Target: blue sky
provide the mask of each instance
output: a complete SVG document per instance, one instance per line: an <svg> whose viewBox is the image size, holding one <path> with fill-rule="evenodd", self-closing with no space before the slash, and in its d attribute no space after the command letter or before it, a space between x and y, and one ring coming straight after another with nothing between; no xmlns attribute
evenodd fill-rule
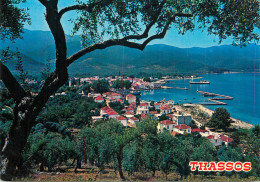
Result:
<svg viewBox="0 0 260 182"><path fill-rule="evenodd" d="M184 35L182 35L178 34L177 30L172 28L167 33L164 39L152 41L150 44L165 44L183 48L190 47L205 47L216 46L220 45L219 43L218 44L219 40L216 36L212 35L209 35L205 32L201 32L201 30L195 30L192 32L188 32ZM28 1L20 6L24 7L28 7L32 23L29 27L29 25L25 25L25 28L31 30L38 30L49 31L49 28L44 18L44 16L45 8L36 0L26 0ZM64 15L62 19L62 23L66 34L70 34L71 33L72 25L68 20L77 16L75 10L74 12L70 12ZM62 8L71 5L75 4L75 0L60 0L59 3L59 8ZM232 43L232 39L230 38L228 39L223 41L222 45L227 45Z"/></svg>

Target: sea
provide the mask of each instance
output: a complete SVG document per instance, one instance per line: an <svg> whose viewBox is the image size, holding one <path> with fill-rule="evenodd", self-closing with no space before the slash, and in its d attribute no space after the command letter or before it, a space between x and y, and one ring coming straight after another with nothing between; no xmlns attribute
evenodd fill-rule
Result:
<svg viewBox="0 0 260 182"><path fill-rule="evenodd" d="M177 87L188 88L188 90L174 89L167 89L147 90L141 92L141 100L147 100L159 101L163 99L169 100L171 99L180 104L189 103L194 103L199 104L204 103L209 101L206 100L212 97L205 97L197 92L197 90L201 91L210 92L233 97L233 100L220 100L228 105L205 105L208 109L214 110L219 107L223 107L227 109L232 117L247 122L251 124L260 124L260 73L225 73L221 74L205 74L200 76L204 80L210 81L210 84L189 84L190 79L173 80L163 85L170 87ZM200 79L195 79L192 81L200 81Z"/></svg>

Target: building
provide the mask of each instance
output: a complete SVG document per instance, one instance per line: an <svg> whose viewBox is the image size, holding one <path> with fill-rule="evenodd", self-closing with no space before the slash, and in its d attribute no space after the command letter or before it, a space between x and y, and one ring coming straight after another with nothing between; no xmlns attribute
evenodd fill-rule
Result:
<svg viewBox="0 0 260 182"><path fill-rule="evenodd" d="M191 133L191 127L188 126L184 124L179 124L174 127L174 131L175 131L181 134Z"/></svg>
<svg viewBox="0 0 260 182"><path fill-rule="evenodd" d="M164 121L160 121L157 126L158 133L159 132L163 132L164 130L165 129L170 131L171 132L175 131L174 130L174 126L177 124L175 122L168 120L162 120Z"/></svg>
<svg viewBox="0 0 260 182"><path fill-rule="evenodd" d="M94 101L98 103L100 103L104 102L104 100L102 96L99 96L95 98Z"/></svg>
<svg viewBox="0 0 260 182"><path fill-rule="evenodd" d="M204 130L197 128L193 129L191 129L191 133L195 133L195 132L200 134L201 136L205 137L209 136L209 131L208 130Z"/></svg>
<svg viewBox="0 0 260 182"><path fill-rule="evenodd" d="M182 114L184 115L178 114L173 114L173 120L177 122L179 123L177 124L181 124L190 125L190 124L192 120L191 115L189 114Z"/></svg>
<svg viewBox="0 0 260 182"><path fill-rule="evenodd" d="M126 116L124 117L130 118L134 116L134 113L130 111L127 111L124 115Z"/></svg>
<svg viewBox="0 0 260 182"><path fill-rule="evenodd" d="M122 116L118 116L116 119L122 123L126 128L127 126L127 118L126 118Z"/></svg>
<svg viewBox="0 0 260 182"><path fill-rule="evenodd" d="M167 104L165 104L160 107L161 114L166 114L166 115L171 113L171 109L169 105Z"/></svg>
<svg viewBox="0 0 260 182"><path fill-rule="evenodd" d="M174 105L174 100L170 100L166 103L169 105Z"/></svg>
<svg viewBox="0 0 260 182"><path fill-rule="evenodd" d="M126 99L130 105L132 102L136 102L136 96L131 94L128 94L126 97Z"/></svg>
<svg viewBox="0 0 260 182"><path fill-rule="evenodd" d="M119 116L118 113L113 110L114 111L107 112L108 118L117 118Z"/></svg>
<svg viewBox="0 0 260 182"><path fill-rule="evenodd" d="M148 114L149 112L148 106L149 107L148 103L140 103L140 104L137 108L137 114Z"/></svg>
<svg viewBox="0 0 260 182"><path fill-rule="evenodd" d="M132 124L137 124L135 123L139 122L139 119L135 117L130 117L128 121Z"/></svg>
<svg viewBox="0 0 260 182"><path fill-rule="evenodd" d="M220 137L222 141L222 143L223 141L225 145L228 145L233 142L233 139L229 137L224 135L220 135Z"/></svg>
<svg viewBox="0 0 260 182"><path fill-rule="evenodd" d="M160 108L162 104L160 103L155 102L154 105L154 106L156 110L160 109Z"/></svg>
<svg viewBox="0 0 260 182"><path fill-rule="evenodd" d="M221 139L218 135L210 135L206 138L209 139L210 142L216 147L217 147L221 146L223 141Z"/></svg>
<svg viewBox="0 0 260 182"><path fill-rule="evenodd" d="M101 108L100 112L100 116L102 116L104 118L117 118L119 116L117 112L116 112L111 108L107 106L103 108Z"/></svg>

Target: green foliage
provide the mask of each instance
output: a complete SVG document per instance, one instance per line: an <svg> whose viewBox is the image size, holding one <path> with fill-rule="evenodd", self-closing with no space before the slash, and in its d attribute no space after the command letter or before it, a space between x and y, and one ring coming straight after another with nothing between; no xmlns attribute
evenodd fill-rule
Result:
<svg viewBox="0 0 260 182"><path fill-rule="evenodd" d="M208 127L211 127L217 129L221 129L226 130L231 124L230 114L228 112L225 108L217 108L213 114L210 120L207 124Z"/></svg>
<svg viewBox="0 0 260 182"><path fill-rule="evenodd" d="M192 129L197 128L198 128L198 127L195 122L193 119L189 125Z"/></svg>
<svg viewBox="0 0 260 182"><path fill-rule="evenodd" d="M132 84L129 80L122 80L116 79L118 80L114 81L112 87L118 89L123 89L123 88L127 89L131 88Z"/></svg>
<svg viewBox="0 0 260 182"><path fill-rule="evenodd" d="M17 1L9 0L1 0L0 11L0 30L1 40L6 39L15 40L13 39L20 38L20 33L24 32L23 31L23 27L26 22L30 23L28 15L26 12L26 9L19 8L17 5L18 4L23 1L21 0L15 0Z"/></svg>
<svg viewBox="0 0 260 182"><path fill-rule="evenodd" d="M151 82L151 81L150 77L146 77L142 80L146 82Z"/></svg>
<svg viewBox="0 0 260 182"><path fill-rule="evenodd" d="M161 32L168 22L172 23L172 26L176 28L180 34L184 34L189 30L193 30L196 28L202 28L208 31L209 34L219 35L220 41L232 36L234 40L234 44L244 45L251 41L258 40L258 35L252 31L258 26L259 13L258 15L259 5L257 0L249 0L245 2L232 0L233 1L210 1L206 0L196 1L189 0L181 1L166 1L162 10L160 10L162 1L161 0L151 1L130 1L124 2L117 0L113 1L106 1L97 3L91 10L90 17L87 11L80 11L78 17L74 22L73 34L75 34L80 31L85 32L81 36L84 46L103 41L103 37L119 38L129 35L136 34L143 27L154 21L154 19L160 11L159 17L155 19L154 26L154 31L158 33ZM170 20L178 13L184 13L189 14L186 16L180 16ZM88 3L77 1L81 4L87 5ZM91 1L91 3L95 3L97 1Z"/></svg>
<svg viewBox="0 0 260 182"><path fill-rule="evenodd" d="M159 116L159 121L168 120L169 120L169 117L165 114L161 114L163 115Z"/></svg>
<svg viewBox="0 0 260 182"><path fill-rule="evenodd" d="M63 164L66 164L69 159L74 158L77 156L77 155L75 151L75 142L69 138L68 137L62 138L61 136L54 133L49 133L46 135L40 131L36 131L30 135L28 139L28 150L25 150L25 153L23 154L25 161L29 160L32 164L36 164L40 163L43 165L48 167L48 171L52 171L55 165L59 166Z"/></svg>
<svg viewBox="0 0 260 182"><path fill-rule="evenodd" d="M104 80L99 80L95 82L94 82L92 86L92 87L94 90L94 92L102 94L108 91L109 91L109 85L108 81Z"/></svg>
<svg viewBox="0 0 260 182"><path fill-rule="evenodd" d="M37 118L37 122L39 123L43 123L50 122L58 123L67 127L70 127L81 128L86 125L89 126L91 123L91 117L94 114L90 111L95 109L98 105L92 99L84 97L82 97L78 94L70 93L67 95L56 96L49 101L47 105L40 114Z"/></svg>
<svg viewBox="0 0 260 182"><path fill-rule="evenodd" d="M123 111L120 111L124 108L124 104L123 106L120 102L113 102L109 103L109 106L114 109L117 113L121 113Z"/></svg>

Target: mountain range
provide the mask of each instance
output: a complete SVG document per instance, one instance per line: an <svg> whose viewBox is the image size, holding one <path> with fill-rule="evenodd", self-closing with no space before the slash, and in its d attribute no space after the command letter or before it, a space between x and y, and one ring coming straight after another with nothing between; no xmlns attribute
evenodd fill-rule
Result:
<svg viewBox="0 0 260 182"><path fill-rule="evenodd" d="M251 72L260 70L260 46L258 45L251 44L243 48L226 45L204 48L195 47L193 48L181 48L160 44L156 44L154 45L149 45L142 51L121 46L115 46L102 50L97 50L86 55L78 60L69 67L70 74L108 74L115 74L119 72L127 74L142 72L153 73L161 72L162 73L197 73L212 72L235 71L242 71ZM9 41L0 41L0 49L3 49L8 46L14 51L17 47L22 54L24 69L32 74L39 74L49 58L54 67L55 50L54 41L50 32L44 31L35 31L25 30L22 35L23 39L17 40L15 44ZM66 35L68 51L68 56L69 56L81 49L80 39L78 35L73 37ZM15 65L14 61L10 61L6 65L14 72L15 70Z"/></svg>

